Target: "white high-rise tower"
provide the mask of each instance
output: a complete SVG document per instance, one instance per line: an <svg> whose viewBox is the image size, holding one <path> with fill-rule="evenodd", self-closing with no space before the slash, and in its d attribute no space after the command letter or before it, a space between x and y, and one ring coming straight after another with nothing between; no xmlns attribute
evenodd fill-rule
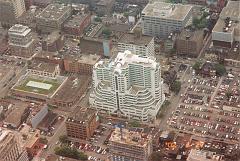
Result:
<svg viewBox="0 0 240 161"><path fill-rule="evenodd" d="M94 89L90 96L89 101L92 106L102 112L113 114L120 114L129 118L139 120L145 122L149 121L155 118L164 100L164 96L162 90L162 82L160 68L160 64L153 59L149 57L144 58L138 55L132 54L129 50L122 53L120 52L115 59L110 59L102 60L95 64L93 71L93 83Z"/></svg>

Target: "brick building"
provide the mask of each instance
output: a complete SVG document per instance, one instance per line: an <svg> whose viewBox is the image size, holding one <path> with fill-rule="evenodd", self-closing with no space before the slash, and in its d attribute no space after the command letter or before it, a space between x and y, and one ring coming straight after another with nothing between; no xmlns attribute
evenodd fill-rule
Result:
<svg viewBox="0 0 240 161"><path fill-rule="evenodd" d="M68 118L66 122L67 136L73 140L76 141L89 139L92 136L99 125L99 118L96 111L92 109L83 108L79 109L80 107L78 109L71 114Z"/></svg>
<svg viewBox="0 0 240 161"><path fill-rule="evenodd" d="M64 24L63 29L66 34L80 36L83 32L86 27L91 23L91 15L87 14L79 14L81 15L76 15L72 18L70 19Z"/></svg>
<svg viewBox="0 0 240 161"><path fill-rule="evenodd" d="M198 30L198 31L183 30L177 37L176 40L176 51L178 55L190 57L197 57L199 53L203 46L203 39L204 39L203 35L203 31Z"/></svg>
<svg viewBox="0 0 240 161"><path fill-rule="evenodd" d="M89 54L91 55L81 55L77 56L69 55L65 55L64 60L64 65L65 71L73 73L88 74L92 74L92 69L95 64L99 61L101 57L98 55L93 55Z"/></svg>

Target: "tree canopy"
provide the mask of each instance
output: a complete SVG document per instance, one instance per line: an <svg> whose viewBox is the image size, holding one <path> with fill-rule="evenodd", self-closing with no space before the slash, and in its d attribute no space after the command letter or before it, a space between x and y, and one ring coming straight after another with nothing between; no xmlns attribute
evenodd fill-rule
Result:
<svg viewBox="0 0 240 161"><path fill-rule="evenodd" d="M82 152L78 152L76 148L72 148L65 146L61 146L63 147L56 147L54 150L56 155L58 155L71 158L75 159L86 160L88 159L87 155Z"/></svg>
<svg viewBox="0 0 240 161"><path fill-rule="evenodd" d="M112 33L110 29L106 28L105 27L102 31L102 34L107 38L109 38L111 36L111 32Z"/></svg>
<svg viewBox="0 0 240 161"><path fill-rule="evenodd" d="M174 81L170 87L170 90L174 92L176 94L178 94L180 92L181 88L181 82L179 81Z"/></svg>
<svg viewBox="0 0 240 161"><path fill-rule="evenodd" d="M216 74L220 76L224 75L226 73L226 69L224 65L222 64L215 64L215 66Z"/></svg>
<svg viewBox="0 0 240 161"><path fill-rule="evenodd" d="M162 153L158 152L153 152L150 157L150 160L153 161L162 161L163 157Z"/></svg>
<svg viewBox="0 0 240 161"><path fill-rule="evenodd" d="M62 135L59 137L59 141L64 144L68 143L68 137L66 135Z"/></svg>

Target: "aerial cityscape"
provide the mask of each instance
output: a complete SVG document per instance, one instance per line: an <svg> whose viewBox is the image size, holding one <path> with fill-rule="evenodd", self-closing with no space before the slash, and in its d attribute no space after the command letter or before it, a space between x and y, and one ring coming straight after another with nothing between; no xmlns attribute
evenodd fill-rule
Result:
<svg viewBox="0 0 240 161"><path fill-rule="evenodd" d="M240 0L0 0L0 161L157 161L240 161Z"/></svg>

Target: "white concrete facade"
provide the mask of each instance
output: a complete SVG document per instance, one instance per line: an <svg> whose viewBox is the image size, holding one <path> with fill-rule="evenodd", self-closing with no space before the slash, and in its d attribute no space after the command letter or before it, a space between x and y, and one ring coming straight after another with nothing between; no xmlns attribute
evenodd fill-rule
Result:
<svg viewBox="0 0 240 161"><path fill-rule="evenodd" d="M158 112L165 98L162 91L162 82L160 70L160 64L153 59L149 57L144 58L137 55L133 54L129 51L125 51L124 53L119 52L115 59L109 60L101 60L94 66L93 71L93 85L94 89L90 96L89 101L91 106L95 108L101 112L112 114L118 114L129 118L134 119L145 122L155 119Z"/></svg>

